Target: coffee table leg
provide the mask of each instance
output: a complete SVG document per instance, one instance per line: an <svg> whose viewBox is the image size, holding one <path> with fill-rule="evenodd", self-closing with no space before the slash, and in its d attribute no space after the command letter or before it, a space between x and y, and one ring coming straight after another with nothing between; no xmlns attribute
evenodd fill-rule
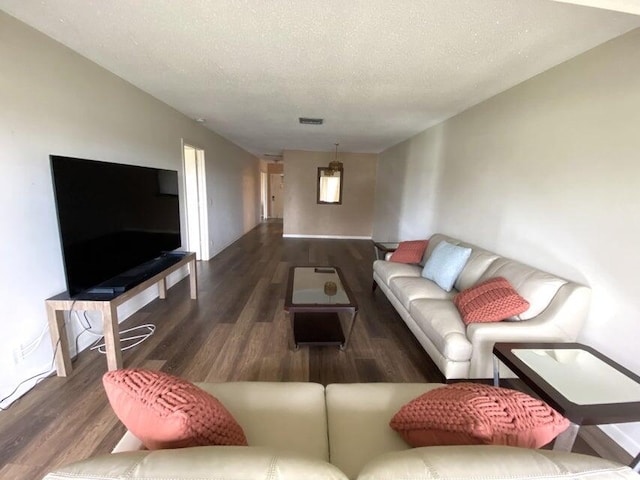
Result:
<svg viewBox="0 0 640 480"><path fill-rule="evenodd" d="M340 345L340 350L342 351L346 350L348 343L350 339L355 322L358 312L356 309L352 315L351 324L349 328L349 330L342 345Z"/></svg>
<svg viewBox="0 0 640 480"><path fill-rule="evenodd" d="M290 337L290 341L292 349L292 350L297 351L299 350L299 346L296 341L295 336L294 323L295 325L295 313L289 311L288 315L290 319L290 330L291 332Z"/></svg>
<svg viewBox="0 0 640 480"><path fill-rule="evenodd" d="M569 427L562 433L556 437L553 447L553 450L570 452L572 449L580 427L578 424L571 423Z"/></svg>

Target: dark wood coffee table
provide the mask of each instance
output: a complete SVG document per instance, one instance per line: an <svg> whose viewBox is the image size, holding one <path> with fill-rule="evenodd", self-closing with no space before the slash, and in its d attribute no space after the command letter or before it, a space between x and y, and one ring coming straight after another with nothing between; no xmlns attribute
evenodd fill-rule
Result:
<svg viewBox="0 0 640 480"><path fill-rule="evenodd" d="M302 345L319 346L332 345L339 346L341 350L346 349L350 338L358 311L358 306L352 293L348 286L340 269L332 266L312 266L308 267L290 267L288 285L285 300L285 309L289 314L291 320L293 345L296 350Z"/></svg>
<svg viewBox="0 0 640 480"><path fill-rule="evenodd" d="M494 347L494 385L499 386L498 360L502 362L542 399L572 422L570 427L556 439L553 449L571 451L580 425L594 425L640 421L640 377L592 348L578 343L496 343ZM637 457L632 466L637 468Z"/></svg>

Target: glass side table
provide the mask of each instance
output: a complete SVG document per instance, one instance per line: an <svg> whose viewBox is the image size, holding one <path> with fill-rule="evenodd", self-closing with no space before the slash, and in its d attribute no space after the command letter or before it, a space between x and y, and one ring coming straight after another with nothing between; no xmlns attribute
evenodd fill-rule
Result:
<svg viewBox="0 0 640 480"><path fill-rule="evenodd" d="M374 242L375 254L375 258L378 260L384 260L387 253L393 252L399 247L399 242Z"/></svg>
<svg viewBox="0 0 640 480"><path fill-rule="evenodd" d="M640 421L640 377L592 348L578 343L496 343L493 350L494 356L494 385L499 387L499 361L503 362L512 371L543 400L571 421L570 427L555 439L554 450L571 451L580 426ZM631 467L638 472L640 455L632 462Z"/></svg>

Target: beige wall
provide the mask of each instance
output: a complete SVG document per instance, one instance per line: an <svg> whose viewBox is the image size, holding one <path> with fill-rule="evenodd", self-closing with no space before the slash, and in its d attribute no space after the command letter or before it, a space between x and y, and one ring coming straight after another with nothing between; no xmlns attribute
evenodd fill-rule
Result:
<svg viewBox="0 0 640 480"><path fill-rule="evenodd" d="M285 192L284 211L284 234L294 236L316 236L359 237L370 238L372 230L377 158L376 154L339 153L339 160L344 164L343 205L317 205L317 167L326 167L335 156L335 152L284 151Z"/></svg>
<svg viewBox="0 0 640 480"><path fill-rule="evenodd" d="M600 350L640 374L640 358L637 354L640 331L640 253L640 40L640 30L635 30L554 68L380 154L380 172L393 174L393 180L378 192L374 237L389 239L418 235L412 226L419 222L423 237L435 232L444 232L571 279L591 285L593 292L592 310L580 340ZM640 448L640 424L605 429L635 455ZM397 219L388 214L396 209L400 214Z"/></svg>
<svg viewBox="0 0 640 480"><path fill-rule="evenodd" d="M2 251L8 252L0 263L0 302L4 307L0 322L3 335L0 345L0 399L10 392L20 381L50 368L52 351L47 334L34 354L16 362L13 352L37 339L46 326L45 299L64 290L65 282L48 155L54 154L171 169L179 171L183 241L185 235L182 152L182 140L205 150L210 251L214 254L255 226L259 220L259 165L254 156L74 52L0 11L0 163L1 167L0 210ZM121 320L157 295L157 289L150 289L118 309ZM74 336L80 329L76 321L70 321L68 327ZM80 345L92 342L88 335L80 337ZM33 382L26 382L18 393L30 387ZM102 328L98 319L95 328Z"/></svg>

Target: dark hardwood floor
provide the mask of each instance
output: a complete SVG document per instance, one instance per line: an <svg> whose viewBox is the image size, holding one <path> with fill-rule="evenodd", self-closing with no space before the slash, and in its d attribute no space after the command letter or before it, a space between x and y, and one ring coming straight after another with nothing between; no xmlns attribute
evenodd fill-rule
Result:
<svg viewBox="0 0 640 480"><path fill-rule="evenodd" d="M336 382L442 382L442 376L379 289L371 294L373 249L371 241L302 239L282 239L282 223L263 223L208 262L198 262L199 299L190 301L188 280L184 280L169 290L166 300L155 300L127 320L123 327L152 322L158 326L155 335L134 349L124 352L124 366L158 369L194 381L222 382L239 380ZM110 451L125 431L111 410L101 385L101 377L107 368L104 355L86 350L78 355L69 378L48 377L0 415L0 479L38 479L56 466ZM341 268L357 300L360 310L348 350L342 351L334 347L302 348L295 352L289 347L290 324L283 308L288 270L291 265L337 265ZM595 454L584 442L579 442L575 450Z"/></svg>

